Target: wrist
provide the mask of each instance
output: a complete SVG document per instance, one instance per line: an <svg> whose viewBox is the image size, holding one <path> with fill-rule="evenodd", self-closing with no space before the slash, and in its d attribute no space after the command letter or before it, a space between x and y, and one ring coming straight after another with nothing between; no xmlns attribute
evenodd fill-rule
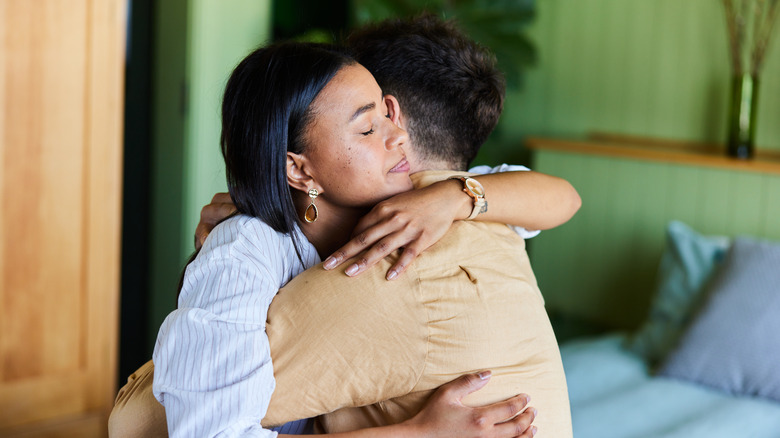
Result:
<svg viewBox="0 0 780 438"><path fill-rule="evenodd" d="M457 179L448 179L442 183L447 183L449 192L452 200L451 204L454 208L453 221L460 220L466 220L471 215L473 208L473 199L463 191L463 183Z"/></svg>
<svg viewBox="0 0 780 438"><path fill-rule="evenodd" d="M395 427L392 434L394 436L403 437L426 438L433 438L436 436L435 429L426 426L425 422L414 421L414 416L413 418L397 424L391 427Z"/></svg>
<svg viewBox="0 0 780 438"><path fill-rule="evenodd" d="M460 176L458 177L452 177L449 179L461 181L462 186L462 190L472 202L472 207L470 213L465 219L470 220L476 219L477 215L487 212L487 201L485 198L485 192L484 188L480 182L473 178L464 176Z"/></svg>

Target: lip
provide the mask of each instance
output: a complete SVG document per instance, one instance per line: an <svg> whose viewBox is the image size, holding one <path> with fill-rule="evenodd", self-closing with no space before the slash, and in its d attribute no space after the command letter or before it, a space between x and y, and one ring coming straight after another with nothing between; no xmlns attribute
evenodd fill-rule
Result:
<svg viewBox="0 0 780 438"><path fill-rule="evenodd" d="M388 173L408 173L410 169L410 166L408 162L404 156Z"/></svg>

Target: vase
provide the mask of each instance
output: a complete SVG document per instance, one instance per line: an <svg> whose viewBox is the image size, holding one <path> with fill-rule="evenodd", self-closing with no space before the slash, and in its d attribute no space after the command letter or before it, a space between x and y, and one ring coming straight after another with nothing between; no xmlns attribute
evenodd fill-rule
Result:
<svg viewBox="0 0 780 438"><path fill-rule="evenodd" d="M753 157L754 151L754 139L755 133L759 79L756 75L742 74L733 77L728 122L728 139L727 150L729 156L740 159L748 159Z"/></svg>

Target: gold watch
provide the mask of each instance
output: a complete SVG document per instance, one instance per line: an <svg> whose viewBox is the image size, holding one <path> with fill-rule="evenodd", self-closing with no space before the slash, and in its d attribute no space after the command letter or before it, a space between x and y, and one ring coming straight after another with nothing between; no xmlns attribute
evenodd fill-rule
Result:
<svg viewBox="0 0 780 438"><path fill-rule="evenodd" d="M471 220L475 218L480 214L486 212L489 207L485 198L485 190L481 183L475 179L470 177L453 177L449 179L457 179L462 181L464 185L462 190L473 199L473 209L470 215L465 220Z"/></svg>

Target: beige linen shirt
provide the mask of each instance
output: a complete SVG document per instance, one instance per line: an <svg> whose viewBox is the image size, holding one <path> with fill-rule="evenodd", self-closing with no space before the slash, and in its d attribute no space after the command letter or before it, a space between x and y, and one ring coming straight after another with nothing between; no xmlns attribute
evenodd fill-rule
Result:
<svg viewBox="0 0 780 438"><path fill-rule="evenodd" d="M536 421L539 437L567 438L572 436L567 388L558 346L526 253L524 240L503 224L459 220L442 239L416 259L406 272L395 281L386 281L384 276L398 255L391 255L356 279L326 271L319 265L293 279L273 300L266 329L269 336L277 383L264 424L273 425L337 410L320 419L326 432L337 432L400 422L416 414L435 388L465 373L491 369L493 376L486 387L467 397L465 403L476 406L503 400L522 392L529 394L540 413ZM426 172L412 175L418 188L454 174L450 172ZM342 409L368 405L364 408Z"/></svg>
<svg viewBox="0 0 780 438"><path fill-rule="evenodd" d="M416 414L435 388L466 373L490 369L494 374L486 387L468 396L464 402L476 406L503 400L522 392L530 395L539 415L534 423L540 429L536 437L567 438L572 436L567 387L557 344L521 238L503 224L459 221L433 246L419 256L400 278L390 282L383 277L398 255L392 255L358 277L351 278L338 271L325 271L320 264L297 276L280 291L271 304L266 330L270 341L276 385L263 425L269 426L323 414L320 424L328 433L401 422ZM161 436L166 427L162 407L151 395L151 375L132 380L120 392L111 419L112 436ZM451 171L414 173L415 187L421 187L455 174ZM145 431L138 431L138 416L157 420L144 422ZM143 374L152 374L153 368L148 366Z"/></svg>

